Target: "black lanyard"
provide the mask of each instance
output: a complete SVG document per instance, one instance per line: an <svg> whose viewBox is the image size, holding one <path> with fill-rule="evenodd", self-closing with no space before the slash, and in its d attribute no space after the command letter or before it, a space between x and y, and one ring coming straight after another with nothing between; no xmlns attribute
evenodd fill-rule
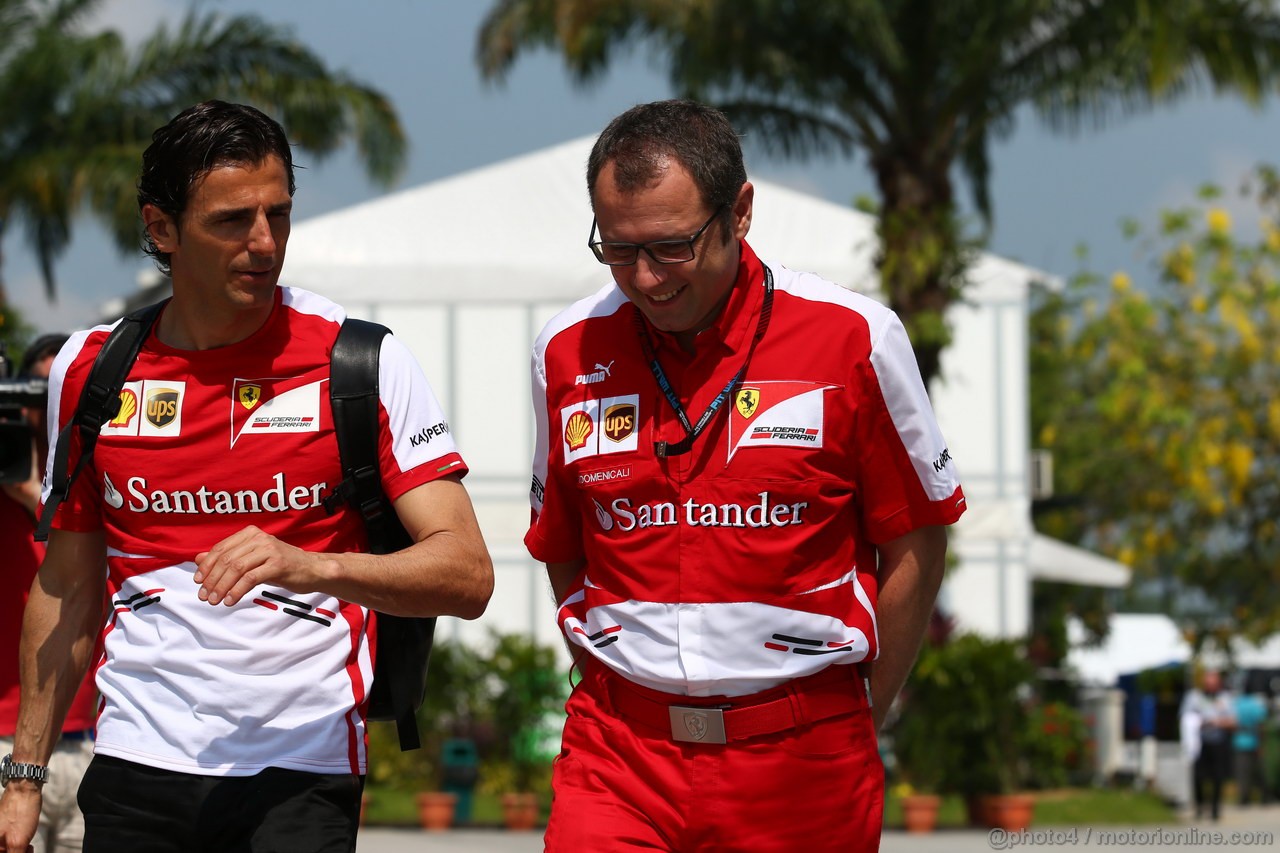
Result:
<svg viewBox="0 0 1280 853"><path fill-rule="evenodd" d="M685 410L666 375L659 361L639 310L635 309L634 317L642 350L657 384L675 413L686 434L684 439L673 444L663 441L656 441L653 447L658 458L680 455L689 452L695 439L706 427L731 394L744 375L756 346L763 337L770 319L774 286L771 271L766 264L764 268L765 279L764 283L765 293L756 329L743 364L695 424L691 423Z"/></svg>

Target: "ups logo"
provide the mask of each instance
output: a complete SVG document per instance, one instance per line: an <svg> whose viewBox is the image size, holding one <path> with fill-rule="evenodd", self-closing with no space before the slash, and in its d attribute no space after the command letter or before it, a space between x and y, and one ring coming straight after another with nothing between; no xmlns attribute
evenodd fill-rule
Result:
<svg viewBox="0 0 1280 853"><path fill-rule="evenodd" d="M620 442L628 438L636 431L636 406L628 403L610 406L605 412L603 430L606 437L615 442Z"/></svg>
<svg viewBox="0 0 1280 853"><path fill-rule="evenodd" d="M145 416L148 422L158 428L163 428L174 421L178 413L179 395L178 391L172 389L163 388L148 392L146 397Z"/></svg>

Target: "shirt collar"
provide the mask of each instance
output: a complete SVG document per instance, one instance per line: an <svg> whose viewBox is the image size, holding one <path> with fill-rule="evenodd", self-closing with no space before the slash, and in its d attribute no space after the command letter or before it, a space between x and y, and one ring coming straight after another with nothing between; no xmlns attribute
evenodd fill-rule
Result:
<svg viewBox="0 0 1280 853"><path fill-rule="evenodd" d="M748 243L743 239L739 244L739 262L735 280L724 308L712 324L696 336L696 346L700 355L716 346L729 353L737 352L748 344L761 308L763 296L764 266ZM682 353L674 335L657 329L644 317L644 323L657 350Z"/></svg>

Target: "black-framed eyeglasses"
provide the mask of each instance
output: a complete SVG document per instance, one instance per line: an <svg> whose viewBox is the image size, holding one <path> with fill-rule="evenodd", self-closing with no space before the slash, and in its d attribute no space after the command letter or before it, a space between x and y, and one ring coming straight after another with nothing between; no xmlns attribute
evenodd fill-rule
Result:
<svg viewBox="0 0 1280 853"><path fill-rule="evenodd" d="M718 207L697 232L687 239L657 241L645 243L634 243L596 240L597 221L593 218L588 245L600 263L611 266L625 266L635 264L642 249L655 262L661 264L673 264L691 261L695 258L694 244L728 205Z"/></svg>

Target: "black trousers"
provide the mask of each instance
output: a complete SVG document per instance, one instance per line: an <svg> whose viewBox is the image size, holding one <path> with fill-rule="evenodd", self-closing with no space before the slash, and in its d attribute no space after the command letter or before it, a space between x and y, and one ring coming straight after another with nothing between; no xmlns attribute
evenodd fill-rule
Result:
<svg viewBox="0 0 1280 853"><path fill-rule="evenodd" d="M1194 786L1194 799L1198 816L1202 813L1207 800L1212 820L1219 820L1223 786L1230 772L1231 754L1230 741L1224 738L1217 741L1207 741L1202 743L1199 756L1194 766L1193 782ZM1207 799L1204 790L1208 788Z"/></svg>
<svg viewBox="0 0 1280 853"><path fill-rule="evenodd" d="M317 774L271 767L253 776L213 777L162 770L106 756L95 756L79 788L78 801L85 818L84 853L342 853L354 852L364 780L362 776Z"/></svg>

